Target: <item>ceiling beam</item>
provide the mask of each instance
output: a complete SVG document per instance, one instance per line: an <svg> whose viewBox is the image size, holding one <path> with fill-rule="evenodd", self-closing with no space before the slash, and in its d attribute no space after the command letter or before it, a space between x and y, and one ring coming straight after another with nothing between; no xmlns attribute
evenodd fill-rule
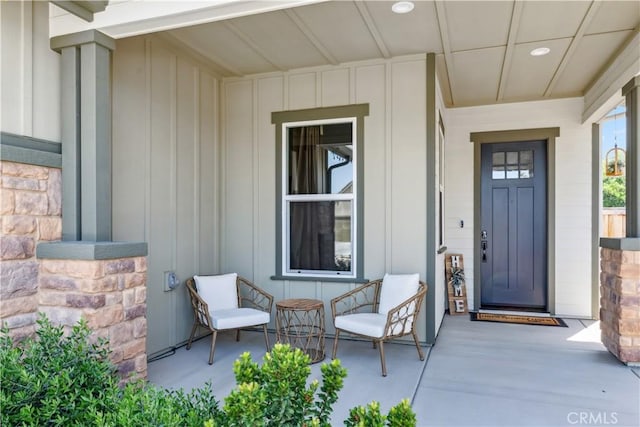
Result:
<svg viewBox="0 0 640 427"><path fill-rule="evenodd" d="M578 47L588 27L595 15L601 4L601 0L594 0L589 7L578 29L553 76L547 88L544 93L543 97L550 97L555 87Z"/></svg>
<svg viewBox="0 0 640 427"><path fill-rule="evenodd" d="M339 62L319 40L313 32L304 22L293 9L285 9L284 12L305 36L309 41L328 62L333 65L338 65Z"/></svg>
<svg viewBox="0 0 640 427"><path fill-rule="evenodd" d="M444 1L440 0L434 2L436 10L436 16L439 27L440 35L442 44L442 48L445 58L445 67L447 71L447 80L449 83L449 91L451 95L451 102L452 106L455 106L455 92L454 88L455 84L452 74L453 64L453 58L448 34L449 32Z"/></svg>
<svg viewBox="0 0 640 427"><path fill-rule="evenodd" d="M524 6L524 2L514 1L509 33L501 72L499 86L496 100L499 101L503 100L509 75L511 68L517 34L520 26L520 20Z"/></svg>
<svg viewBox="0 0 640 427"><path fill-rule="evenodd" d="M242 31L234 24L230 21L225 21L224 25L239 38L256 53L260 57L267 62L277 70L280 71L285 71L284 68L278 65L263 53L263 49L259 46L248 36Z"/></svg>
<svg viewBox="0 0 640 427"><path fill-rule="evenodd" d="M389 59L391 55L383 40L383 39L365 3L361 1L354 1L355 4L364 22L375 42L380 52L385 59Z"/></svg>

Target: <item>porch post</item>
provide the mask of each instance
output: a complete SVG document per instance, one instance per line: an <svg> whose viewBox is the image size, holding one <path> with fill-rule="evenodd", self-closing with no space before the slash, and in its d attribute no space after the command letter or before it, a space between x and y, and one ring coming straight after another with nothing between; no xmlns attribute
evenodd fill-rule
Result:
<svg viewBox="0 0 640 427"><path fill-rule="evenodd" d="M38 261L38 311L44 312L53 323L72 326L81 318L85 319L93 335L109 339L111 361L116 365L123 380L146 377L146 338L147 242L112 242L111 152L111 51L115 49L115 40L95 30L84 31L50 39L50 47L61 54L62 93L61 98L62 144L62 241L40 242L35 250Z"/></svg>
<svg viewBox="0 0 640 427"><path fill-rule="evenodd" d="M627 190L626 193L626 237L631 238L640 238L640 113L640 97L639 92L640 80L640 76L636 76L623 87L622 92L626 99L626 165L625 169Z"/></svg>
<svg viewBox="0 0 640 427"><path fill-rule="evenodd" d="M63 185L63 240L78 241L111 241L111 108L110 73L111 52L115 47L115 40L95 30L90 30L79 33L51 38L51 48L62 54L62 121Z"/></svg>
<svg viewBox="0 0 640 427"><path fill-rule="evenodd" d="M626 98L626 112L627 144L625 173L626 177L626 238L601 238L600 313L600 324L602 341L606 348L621 361L629 365L640 365L640 300L640 132L640 98L639 93L640 77L636 76L623 87L622 93Z"/></svg>

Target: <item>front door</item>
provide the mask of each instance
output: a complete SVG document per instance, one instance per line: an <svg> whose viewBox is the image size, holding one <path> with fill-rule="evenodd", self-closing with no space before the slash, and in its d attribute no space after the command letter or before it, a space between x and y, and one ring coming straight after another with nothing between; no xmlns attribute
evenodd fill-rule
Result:
<svg viewBox="0 0 640 427"><path fill-rule="evenodd" d="M546 187L547 161L545 141L505 143L486 143L481 145L481 209L480 240L481 272L481 308L516 308L542 310L547 309L547 191Z"/></svg>

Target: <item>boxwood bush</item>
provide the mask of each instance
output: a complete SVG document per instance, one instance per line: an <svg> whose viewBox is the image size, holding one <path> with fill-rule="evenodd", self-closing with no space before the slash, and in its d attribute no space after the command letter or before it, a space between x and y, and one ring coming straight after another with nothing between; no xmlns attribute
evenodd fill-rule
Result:
<svg viewBox="0 0 640 427"><path fill-rule="evenodd" d="M109 361L108 343L103 340L92 341L86 323L81 321L66 335L62 327L54 326L41 315L35 337L15 344L5 328L0 335L0 426L204 426L211 427L252 426L329 426L333 403L337 401L346 373L338 360L321 365L322 381L307 381L310 374L309 357L299 350L278 343L265 355L261 366L252 360L249 353L244 354L233 364L237 386L224 400L223 404L216 400L210 383L186 393L182 390L170 390L159 388L140 380L121 386L115 367ZM406 399L383 415L378 403L353 408L344 424L348 426L416 426L416 417Z"/></svg>

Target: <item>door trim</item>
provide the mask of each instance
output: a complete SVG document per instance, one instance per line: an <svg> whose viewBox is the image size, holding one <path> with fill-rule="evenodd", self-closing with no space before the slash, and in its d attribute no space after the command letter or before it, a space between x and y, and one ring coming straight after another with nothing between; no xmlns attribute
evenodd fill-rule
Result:
<svg viewBox="0 0 640 427"><path fill-rule="evenodd" d="M470 142L474 144L474 229L473 233L474 249L474 286L474 309L479 310L481 302L481 256L479 226L481 222L481 144L492 143L519 142L538 140L546 141L547 149L547 275L548 279L547 300L547 310L551 315L555 315L555 269L556 265L555 256L555 162L555 140L560 134L560 127L547 128L478 132L470 133Z"/></svg>

